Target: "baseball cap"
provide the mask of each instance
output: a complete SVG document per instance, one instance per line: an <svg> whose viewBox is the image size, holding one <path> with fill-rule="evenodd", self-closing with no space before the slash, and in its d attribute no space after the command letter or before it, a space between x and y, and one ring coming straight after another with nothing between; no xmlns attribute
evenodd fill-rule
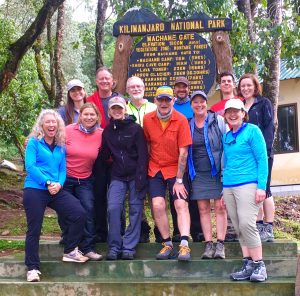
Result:
<svg viewBox="0 0 300 296"><path fill-rule="evenodd" d="M199 91L194 91L191 96L190 99L191 102L196 96L202 96L207 102L207 96L203 91L197 90Z"/></svg>
<svg viewBox="0 0 300 296"><path fill-rule="evenodd" d="M240 110L246 111L244 104L240 99L229 99L225 104L225 106L224 111L225 111L230 108L232 108Z"/></svg>
<svg viewBox="0 0 300 296"><path fill-rule="evenodd" d="M163 98L161 97L166 97L170 99L171 100L172 100L174 96L172 88L168 86L163 86L159 87L156 91L156 93L155 97L158 99Z"/></svg>
<svg viewBox="0 0 300 296"><path fill-rule="evenodd" d="M69 91L74 87L76 86L84 88L84 84L78 79L72 79L74 80L70 80L67 84L67 91Z"/></svg>
<svg viewBox="0 0 300 296"><path fill-rule="evenodd" d="M111 98L108 103L108 108L110 108L114 106L119 106L124 109L126 109L126 100L125 102L124 98L116 96L116 97Z"/></svg>
<svg viewBox="0 0 300 296"><path fill-rule="evenodd" d="M191 85L190 84L189 80L185 77L184 76L180 76L176 78L174 85L179 84L177 83L182 83L186 85L187 86Z"/></svg>

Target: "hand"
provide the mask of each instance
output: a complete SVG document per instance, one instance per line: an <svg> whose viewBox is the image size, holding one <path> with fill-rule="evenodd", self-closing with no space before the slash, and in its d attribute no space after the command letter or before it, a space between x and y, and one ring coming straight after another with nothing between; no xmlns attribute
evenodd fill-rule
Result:
<svg viewBox="0 0 300 296"><path fill-rule="evenodd" d="M185 184L182 184L175 182L173 188L173 194L176 194L179 199L184 198L182 199L186 199L188 197L188 193L184 185Z"/></svg>
<svg viewBox="0 0 300 296"><path fill-rule="evenodd" d="M266 191L261 189L257 189L256 192L256 196L255 200L256 204L260 203L264 201L266 197Z"/></svg>
<svg viewBox="0 0 300 296"><path fill-rule="evenodd" d="M60 190L62 186L61 185L61 184L56 182L52 182L49 186L48 184L48 187L47 187L50 194L53 195L57 194Z"/></svg>

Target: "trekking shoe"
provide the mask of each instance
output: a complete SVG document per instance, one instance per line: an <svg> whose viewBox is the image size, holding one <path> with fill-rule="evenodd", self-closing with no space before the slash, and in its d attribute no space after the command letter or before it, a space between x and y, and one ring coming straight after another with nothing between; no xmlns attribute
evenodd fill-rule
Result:
<svg viewBox="0 0 300 296"><path fill-rule="evenodd" d="M40 277L38 276L42 273L38 270L34 269L30 270L27 273L27 282L38 282L40 281Z"/></svg>
<svg viewBox="0 0 300 296"><path fill-rule="evenodd" d="M163 247L160 251L156 256L156 259L161 260L165 260L169 259L174 258L173 247L171 246L169 246L164 243L162 243Z"/></svg>
<svg viewBox="0 0 300 296"><path fill-rule="evenodd" d="M121 258L121 259L126 260L133 260L134 258L134 254L130 252L123 252Z"/></svg>
<svg viewBox="0 0 300 296"><path fill-rule="evenodd" d="M208 241L210 242L206 242L205 246L205 250L201 258L204 259L212 259L215 253L215 251L214 246L212 241Z"/></svg>
<svg viewBox="0 0 300 296"><path fill-rule="evenodd" d="M253 262L254 269L253 272L250 277L250 281L255 282L262 282L266 280L267 278L267 274L265 265L263 261L258 261L260 262Z"/></svg>
<svg viewBox="0 0 300 296"><path fill-rule="evenodd" d="M110 250L107 254L106 256L106 260L113 261L117 260L118 258L119 260L119 254L114 252Z"/></svg>
<svg viewBox="0 0 300 296"><path fill-rule="evenodd" d="M219 242L218 241L215 248L214 259L225 259L225 248L223 243Z"/></svg>
<svg viewBox="0 0 300 296"><path fill-rule="evenodd" d="M190 255L191 249L187 246L183 245L179 245L178 260L181 261L189 261L191 258L191 253Z"/></svg>
<svg viewBox="0 0 300 296"><path fill-rule="evenodd" d="M173 242L180 242L181 240L181 235L179 234L173 234L172 241Z"/></svg>
<svg viewBox="0 0 300 296"><path fill-rule="evenodd" d="M75 248L74 250L69 253L63 255L62 261L66 262L70 262L83 263L89 260L89 258L83 255L78 249L79 248Z"/></svg>
<svg viewBox="0 0 300 296"><path fill-rule="evenodd" d="M254 269L253 262L252 260L247 259L243 259L243 264L240 270L234 273L231 273L230 276L231 279L234 280L238 281L249 280L251 275L252 275Z"/></svg>
<svg viewBox="0 0 300 296"><path fill-rule="evenodd" d="M270 224L266 223L264 224L263 225L263 230L260 234L261 242L272 242L274 241L273 226Z"/></svg>
<svg viewBox="0 0 300 296"><path fill-rule="evenodd" d="M91 251L85 254L83 255L88 258L92 261L99 261L103 259L103 256L102 255L97 253L93 251Z"/></svg>

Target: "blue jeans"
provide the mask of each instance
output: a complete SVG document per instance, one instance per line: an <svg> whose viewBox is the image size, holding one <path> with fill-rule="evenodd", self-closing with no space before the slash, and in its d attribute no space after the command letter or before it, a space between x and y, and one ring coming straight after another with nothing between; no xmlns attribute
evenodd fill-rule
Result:
<svg viewBox="0 0 300 296"><path fill-rule="evenodd" d="M124 252L135 253L135 248L139 241L141 228L141 224L144 200L146 193L146 189L139 192L135 190L135 181L126 181L112 180L108 192L108 243L110 251L117 254ZM125 200L127 191L129 191L129 223L122 240L121 229L121 219L124 208Z"/></svg>
<svg viewBox="0 0 300 296"><path fill-rule="evenodd" d="M85 225L83 238L79 245L79 250L85 254L94 250L95 244L94 246L95 230L95 210L94 206L93 183L93 178L91 177L84 179L79 179L67 176L66 180L64 184L64 189L69 192L77 198L80 202L82 206L85 210L87 214L86 224Z"/></svg>
<svg viewBox="0 0 300 296"><path fill-rule="evenodd" d="M40 262L39 255L39 241L43 220L45 210L47 206L55 210L60 217L64 220L68 228L68 235L67 233L64 249L64 253L69 253L77 247L82 238L86 217L85 211L78 200L74 196L63 190L59 191L56 195L51 196L48 190L44 190L32 188L24 188L23 203L26 215L27 224L27 228L25 244L25 263L29 270L35 269L39 269Z"/></svg>

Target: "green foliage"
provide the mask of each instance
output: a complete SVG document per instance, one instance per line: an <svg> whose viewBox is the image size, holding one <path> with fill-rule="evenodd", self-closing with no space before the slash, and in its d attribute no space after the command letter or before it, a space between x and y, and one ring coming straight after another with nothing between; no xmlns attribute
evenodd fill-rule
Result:
<svg viewBox="0 0 300 296"><path fill-rule="evenodd" d="M5 240L1 239L0 242L0 250L19 250L21 251L25 249L25 241L15 240Z"/></svg>

